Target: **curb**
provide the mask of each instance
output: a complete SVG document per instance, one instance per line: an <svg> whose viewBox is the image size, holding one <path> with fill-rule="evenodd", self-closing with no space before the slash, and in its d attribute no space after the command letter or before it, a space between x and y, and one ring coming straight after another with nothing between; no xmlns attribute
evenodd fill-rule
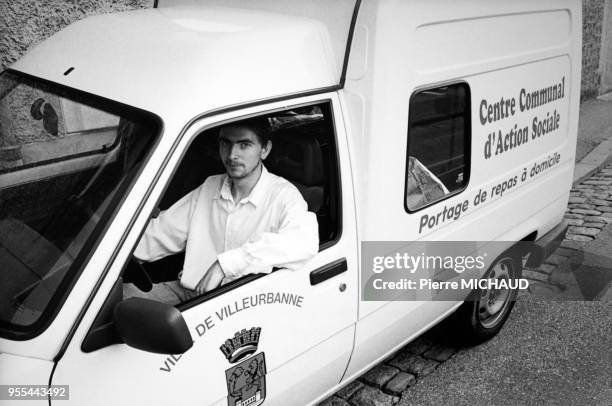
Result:
<svg viewBox="0 0 612 406"><path fill-rule="evenodd" d="M596 147L585 157L578 163L575 166L573 178L573 185L578 184L602 168L612 160L612 138L609 138L601 143Z"/></svg>

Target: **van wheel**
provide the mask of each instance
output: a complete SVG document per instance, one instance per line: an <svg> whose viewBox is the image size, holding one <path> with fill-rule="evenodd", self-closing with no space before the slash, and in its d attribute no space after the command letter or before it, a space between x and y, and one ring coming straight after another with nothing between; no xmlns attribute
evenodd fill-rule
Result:
<svg viewBox="0 0 612 406"><path fill-rule="evenodd" d="M455 313L455 320L464 339L469 344L478 344L490 339L498 333L507 319L514 305L518 292L518 287L514 289L506 288L492 289L477 289L470 295L471 300L465 302ZM522 261L518 253L510 251L501 255L484 275L483 279L511 281L521 277L522 271Z"/></svg>

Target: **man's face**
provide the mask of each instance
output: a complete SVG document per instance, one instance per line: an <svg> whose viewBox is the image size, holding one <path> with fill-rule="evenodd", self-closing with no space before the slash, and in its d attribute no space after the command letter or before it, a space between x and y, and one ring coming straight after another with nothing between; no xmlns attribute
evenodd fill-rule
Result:
<svg viewBox="0 0 612 406"><path fill-rule="evenodd" d="M266 158L270 151L271 147L271 141L264 146L262 146L254 132L249 127L235 126L229 126L220 130L219 138L220 156L230 178L235 179L242 179L247 177L255 171L262 160Z"/></svg>

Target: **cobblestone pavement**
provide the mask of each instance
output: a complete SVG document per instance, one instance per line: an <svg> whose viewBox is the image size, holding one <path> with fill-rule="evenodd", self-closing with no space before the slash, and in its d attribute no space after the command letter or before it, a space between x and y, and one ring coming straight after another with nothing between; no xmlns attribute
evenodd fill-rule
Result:
<svg viewBox="0 0 612 406"><path fill-rule="evenodd" d="M576 269L576 265L584 262L584 244L594 241L596 237L608 224L612 223L612 165L609 165L572 189L565 217L570 225L565 239L559 248L539 268L525 268L522 276L530 280L529 291L521 294L563 300L601 300L602 284L610 286L610 272L606 270L612 268L612 258L601 257L595 262L604 263L605 274L593 281L593 274L584 275L588 282L599 286L591 295L581 284L577 275L571 271ZM379 406L396 405L404 397L409 396L411 387L431 373L442 363L448 360L461 350L444 339L439 327L435 328L406 346L323 402L318 406Z"/></svg>
<svg viewBox="0 0 612 406"><path fill-rule="evenodd" d="M596 255L585 248L595 245L596 238L608 224L612 223L612 164L604 168L573 188L571 192L565 217L570 224L565 239L559 248L537 269L523 269L523 277L530 279L529 294L562 300L597 300L600 289L591 294L584 289L584 283L599 284L609 284L609 273L600 275L604 268L612 269L612 260L607 256ZM579 266L589 269L593 273L586 275L582 275ZM595 267L582 266L586 263L593 262L598 263L599 269Z"/></svg>
<svg viewBox="0 0 612 406"><path fill-rule="evenodd" d="M575 187L570 194L568 209L565 216L567 218L570 225L566 239L574 241L591 241L607 224L612 223L612 165L608 165L607 167Z"/></svg>

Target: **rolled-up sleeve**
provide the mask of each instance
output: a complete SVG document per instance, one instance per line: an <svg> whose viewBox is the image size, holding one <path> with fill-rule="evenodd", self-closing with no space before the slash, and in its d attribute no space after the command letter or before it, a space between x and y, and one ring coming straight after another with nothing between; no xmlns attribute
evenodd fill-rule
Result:
<svg viewBox="0 0 612 406"><path fill-rule="evenodd" d="M317 220L314 213L308 212L306 203L297 189L291 185L281 192L279 196L281 206L278 227L276 232L263 232L256 241L250 241L237 248L229 250L218 255L218 260L227 278L232 278L253 273L270 273L274 267L286 268L293 270L299 269L318 252L319 241Z"/></svg>

